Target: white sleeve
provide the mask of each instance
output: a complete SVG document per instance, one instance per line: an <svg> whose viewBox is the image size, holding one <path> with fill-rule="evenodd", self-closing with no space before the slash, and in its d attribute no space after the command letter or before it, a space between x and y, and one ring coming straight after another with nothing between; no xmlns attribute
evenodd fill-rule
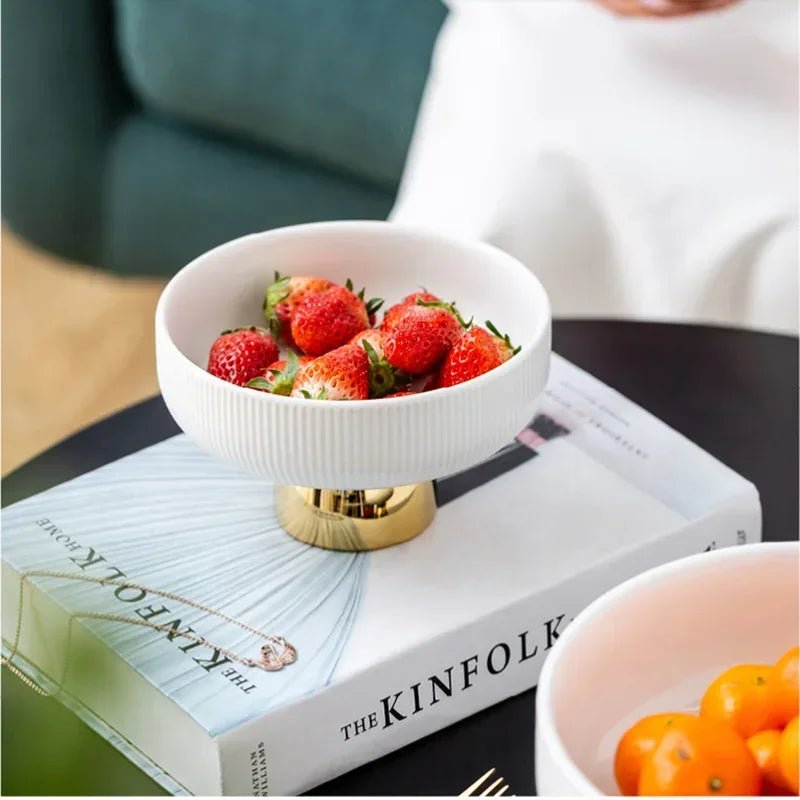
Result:
<svg viewBox="0 0 800 800"><path fill-rule="evenodd" d="M440 34L398 198L390 219L490 241L515 255L536 272L550 294L556 316L597 315L712 322L794 331L798 326L796 229L797 211L797 5L794 0L744 0L724 10L667 20L619 18L589 0L456 0Z"/></svg>

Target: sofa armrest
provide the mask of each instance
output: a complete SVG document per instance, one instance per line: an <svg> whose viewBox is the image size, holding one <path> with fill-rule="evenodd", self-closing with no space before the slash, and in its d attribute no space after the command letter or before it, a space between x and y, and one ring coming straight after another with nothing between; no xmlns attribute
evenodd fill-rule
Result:
<svg viewBox="0 0 800 800"><path fill-rule="evenodd" d="M116 119L130 103L113 50L111 4L104 0L4 0L2 8L3 113L2 118L2 168L3 215L13 228L36 243L69 258L91 263L97 255L104 151Z"/></svg>

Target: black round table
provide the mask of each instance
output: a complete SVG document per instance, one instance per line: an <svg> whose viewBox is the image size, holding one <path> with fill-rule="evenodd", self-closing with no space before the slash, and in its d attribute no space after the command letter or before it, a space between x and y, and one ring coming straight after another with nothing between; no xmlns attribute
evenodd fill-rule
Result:
<svg viewBox="0 0 800 800"><path fill-rule="evenodd" d="M792 337L700 326L602 321L560 321L554 325L554 349L637 402L755 484L762 496L764 540L789 540L798 538L798 339ZM316 793L343 795L453 795L493 765L519 795L534 791L533 747L535 691L529 691L320 787ZM164 794L160 788L56 701L38 697L3 670L2 789L3 794ZM179 432L160 398L153 398L104 420L62 442L12 473L3 482L3 505L14 502Z"/></svg>

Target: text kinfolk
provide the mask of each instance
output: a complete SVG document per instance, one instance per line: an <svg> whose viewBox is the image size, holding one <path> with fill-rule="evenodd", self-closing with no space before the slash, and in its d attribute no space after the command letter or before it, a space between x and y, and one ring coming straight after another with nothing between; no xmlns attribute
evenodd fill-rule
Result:
<svg viewBox="0 0 800 800"><path fill-rule="evenodd" d="M379 699L377 709L339 727L345 742L374 729L386 729L407 719L459 693L470 689L485 676L491 677L499 675L507 669L520 665L551 649L559 635L565 615L561 614L544 622L541 629L541 638L537 643L530 631L524 631L509 643L504 641L495 644L482 656L474 654L451 666L408 687Z"/></svg>

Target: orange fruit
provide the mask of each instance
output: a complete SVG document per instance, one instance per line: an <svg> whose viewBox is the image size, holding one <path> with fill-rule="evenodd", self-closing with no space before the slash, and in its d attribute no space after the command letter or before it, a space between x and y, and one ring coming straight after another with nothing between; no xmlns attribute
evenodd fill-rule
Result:
<svg viewBox="0 0 800 800"><path fill-rule="evenodd" d="M776 701L776 712L778 716L778 723L781 727L785 725L800 712L800 676L798 670L798 660L800 656L800 647L794 647L786 652L774 665L777 694Z"/></svg>
<svg viewBox="0 0 800 800"><path fill-rule="evenodd" d="M745 739L762 730L779 728L777 708L778 694L774 668L769 665L738 665L725 671L710 684L701 701L700 713L701 717L724 723L731 727Z"/></svg>
<svg viewBox="0 0 800 800"><path fill-rule="evenodd" d="M744 741L731 727L712 719L700 717L674 724L668 728L653 751L645 758L639 781L638 794L647 796L754 795L760 794L761 776L757 763Z"/></svg>
<svg viewBox="0 0 800 800"><path fill-rule="evenodd" d="M637 794L639 778L645 757L653 751L667 729L678 721L691 716L687 714L670 714L666 713L647 716L641 719L628 729L622 737L617 747L614 763L615 778L622 794L631 796Z"/></svg>
<svg viewBox="0 0 800 800"><path fill-rule="evenodd" d="M778 758L781 771L785 784L792 794L797 795L799 790L798 774L800 767L800 753L798 747L798 717L794 717L787 725L783 731L779 745Z"/></svg>
<svg viewBox="0 0 800 800"><path fill-rule="evenodd" d="M762 793L770 795L784 794L788 788L782 773L779 762L779 745L781 738L781 730L766 730L757 733L748 739L746 743L756 762L761 772L762 780Z"/></svg>

